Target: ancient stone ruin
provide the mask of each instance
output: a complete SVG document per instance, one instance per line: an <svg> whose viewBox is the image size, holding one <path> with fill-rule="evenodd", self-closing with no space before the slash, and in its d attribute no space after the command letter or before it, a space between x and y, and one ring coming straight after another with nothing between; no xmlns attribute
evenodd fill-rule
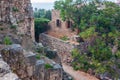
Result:
<svg viewBox="0 0 120 80"><path fill-rule="evenodd" d="M15 80L17 79L12 79L13 78L17 78L16 73L17 74L21 80L62 80L62 73L63 75L62 67L60 65L49 59L44 57L41 59L37 59L35 54L34 53L25 51L21 46L17 44L12 44L14 45L8 46L5 48L1 50L1 54L2 58L4 61L1 60L1 77L3 77L11 73L10 77L11 76L14 76L10 78L11 80ZM46 68L45 64L51 64L52 66L52 68ZM9 80L9 77L9 76L5 78L8 78L5 80ZM13 72L12 74L11 72L9 71L12 71ZM7 63L7 64L5 63L6 61ZM14 74L13 74L14 72L15 74ZM6 67L3 67L4 66Z"/></svg>
<svg viewBox="0 0 120 80"><path fill-rule="evenodd" d="M50 49L55 50L57 51L59 56L60 56L62 62L66 62L70 63L71 61L71 54L70 54L72 50L77 48L78 49L82 52L80 53L87 52L87 48L89 44L90 46L90 43L88 42L82 42L78 44L73 44L69 42L65 41L62 40L54 37L46 34L44 33L42 33L41 35L40 33L39 40L45 47L49 47Z"/></svg>
<svg viewBox="0 0 120 80"><path fill-rule="evenodd" d="M0 0L0 80L68 80L68 75L63 70L59 56L56 57L52 60L48 58L45 56L41 56L41 57L36 54L38 54L35 50L36 43L34 41L34 18L30 0ZM39 53L39 55L44 55L44 53ZM52 50L50 50L51 53ZM49 51L46 52L50 53L49 52ZM48 55L50 55L49 54L45 54ZM56 51L55 54L57 53ZM53 61L54 60L56 61Z"/></svg>
<svg viewBox="0 0 120 80"><path fill-rule="evenodd" d="M16 0L0 0L0 43L3 44L3 41L6 36L10 38L13 44L14 43L20 44L25 48L26 48L28 47L28 49L31 43L31 41L34 41L34 20L33 11L32 9L30 0L18 0L20 1Z"/></svg>
<svg viewBox="0 0 120 80"><path fill-rule="evenodd" d="M76 33L76 32L72 30L72 23L73 25L72 21L69 20L67 21L68 20L64 21L62 20L60 16L60 11L58 10L54 10L53 8L51 16L52 20L49 22L50 30L49 29L48 34L50 32L54 32L56 34L58 35L56 36L61 35L58 37L66 36L64 35L68 36L72 36L78 33Z"/></svg>

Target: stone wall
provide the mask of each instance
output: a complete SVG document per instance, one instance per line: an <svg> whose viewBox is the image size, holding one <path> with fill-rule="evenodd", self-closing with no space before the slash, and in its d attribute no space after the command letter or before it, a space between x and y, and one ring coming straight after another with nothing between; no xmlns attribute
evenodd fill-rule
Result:
<svg viewBox="0 0 120 80"><path fill-rule="evenodd" d="M71 57L70 55L70 51L75 47L73 45L63 41L63 40L58 39L43 33L41 34L40 34L39 38L39 42L40 42L44 45L42 46L49 47L51 49L56 49L58 53L59 57L60 55L61 60L64 60Z"/></svg>
<svg viewBox="0 0 120 80"><path fill-rule="evenodd" d="M37 59L35 54L31 52L28 52L24 50L23 49L20 45L16 44L13 44L13 45L5 47L6 48L1 49L1 51L0 52L3 59L10 67L12 71L13 72L18 75L21 80L62 80L62 67L58 64L50 60L45 58ZM47 64L49 62L53 67L54 68L47 69L45 68L45 64ZM9 80L13 80L15 79L11 79ZM0 74L1 76L1 72ZM5 80L4 78L3 80Z"/></svg>
<svg viewBox="0 0 120 80"><path fill-rule="evenodd" d="M57 19L62 20L60 17L60 11L58 10L54 10L53 8L52 12L51 16L52 14L51 18L52 16L52 21L56 21Z"/></svg>
<svg viewBox="0 0 120 80"><path fill-rule="evenodd" d="M58 53L58 54L60 57L62 61L67 60L68 60L72 57L71 56L70 52L75 48L79 49L81 52L86 52L88 47L89 43L85 42L81 42L81 43L77 45L69 43L70 42L66 42L57 38L51 36L43 33L41 34L40 34L39 38L39 42L41 42L45 47L49 47L51 49L56 49Z"/></svg>
<svg viewBox="0 0 120 80"><path fill-rule="evenodd" d="M71 30L72 24L68 29L67 25L68 25L67 21L63 21L60 16L60 11L58 10L52 10L52 16L51 14L52 19L49 23L50 27L50 30L48 31L60 33L60 35L65 36L63 35L67 36L71 36L76 34L77 33ZM57 20L59 20L60 24L60 26L55 25L57 24Z"/></svg>
<svg viewBox="0 0 120 80"><path fill-rule="evenodd" d="M16 39L17 38L21 43L22 44L25 46L27 45L27 42L29 40L31 42L30 40L34 41L34 19L33 12L30 0L0 0L0 42L5 36L9 36L9 33L12 37L10 38L14 39L14 38ZM25 37L30 38L26 41L27 40L24 40L24 37L27 38ZM23 44L24 41L26 44Z"/></svg>

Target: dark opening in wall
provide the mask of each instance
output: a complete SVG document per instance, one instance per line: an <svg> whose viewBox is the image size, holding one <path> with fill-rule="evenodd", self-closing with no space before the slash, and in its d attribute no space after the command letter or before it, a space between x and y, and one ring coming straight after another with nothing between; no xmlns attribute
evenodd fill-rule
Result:
<svg viewBox="0 0 120 80"><path fill-rule="evenodd" d="M49 24L48 26L49 20L48 19L40 18L35 18L34 22L35 26L35 38L36 42L39 42L39 34L45 32L49 29Z"/></svg>
<svg viewBox="0 0 120 80"><path fill-rule="evenodd" d="M59 27L61 26L61 22L58 18L56 21L56 26Z"/></svg>
<svg viewBox="0 0 120 80"><path fill-rule="evenodd" d="M67 21L66 26L68 27L66 28L71 28L72 24L72 22L71 21Z"/></svg>

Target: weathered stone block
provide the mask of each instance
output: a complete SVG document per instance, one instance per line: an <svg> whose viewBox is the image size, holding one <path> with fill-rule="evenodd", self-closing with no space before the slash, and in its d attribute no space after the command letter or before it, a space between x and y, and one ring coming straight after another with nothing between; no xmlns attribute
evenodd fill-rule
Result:
<svg viewBox="0 0 120 80"><path fill-rule="evenodd" d="M45 73L44 69L45 71L44 67L45 63L44 60L38 60L36 63L35 67L34 76L36 80L46 80L43 78L47 75L43 74Z"/></svg>
<svg viewBox="0 0 120 80"><path fill-rule="evenodd" d="M36 59L36 54L35 54L31 52L28 52L24 54L26 58L26 62L29 63L31 64L29 65L33 65L31 66L35 65L37 60Z"/></svg>
<svg viewBox="0 0 120 80"><path fill-rule="evenodd" d="M16 74L12 73L7 73L9 74L5 74L1 79L0 77L0 80L20 80Z"/></svg>
<svg viewBox="0 0 120 80"><path fill-rule="evenodd" d="M43 59L36 61L36 58L34 53L30 52L23 51L23 49L20 45L16 44L12 44L14 45L8 46L7 47L2 49L1 52L1 56L2 54L3 60L5 60L10 66L11 70L15 73L23 80L53 80L57 79L58 80L62 80L62 67L58 64L57 64L53 61L49 59L44 57ZM2 69L2 70L0 69L0 71L4 71L6 73L10 73L9 70L9 66L8 66L5 64L0 64L0 66ZM54 66L53 67L52 69L46 69L45 66L46 63L48 63ZM7 76L9 77L8 74ZM2 63L1 61L0 63ZM0 75L2 75L1 73Z"/></svg>

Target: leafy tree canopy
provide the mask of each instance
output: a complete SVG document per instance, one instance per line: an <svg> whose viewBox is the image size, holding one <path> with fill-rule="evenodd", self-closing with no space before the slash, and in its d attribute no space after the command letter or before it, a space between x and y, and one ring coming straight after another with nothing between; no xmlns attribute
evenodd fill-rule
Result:
<svg viewBox="0 0 120 80"><path fill-rule="evenodd" d="M74 27L79 29L81 31L79 35L85 40L88 39L89 41L92 37L96 37L94 39L94 43L90 46L88 46L88 50L89 50L87 54L80 54L78 51L74 50L73 50L72 54L74 59L73 66L76 69L83 69L86 71L90 68L97 73L103 73L108 72L113 75L111 76L113 77L120 76L120 75L117 71L120 67L120 66L117 62L119 61L120 55L120 6L112 2L107 1L103 0L58 0L60 1L56 1L55 4L54 8L60 10L61 12L61 18L64 20L72 20L74 23ZM113 69L114 65L116 67L114 71ZM88 55L89 54L91 55Z"/></svg>

